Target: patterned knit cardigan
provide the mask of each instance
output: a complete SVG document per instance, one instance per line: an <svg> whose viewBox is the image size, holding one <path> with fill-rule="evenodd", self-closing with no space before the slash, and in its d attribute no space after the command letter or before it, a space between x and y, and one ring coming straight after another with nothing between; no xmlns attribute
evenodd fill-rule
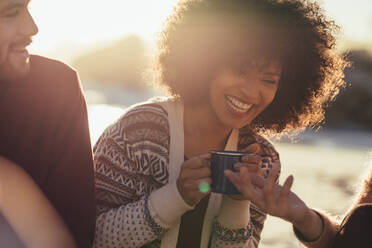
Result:
<svg viewBox="0 0 372 248"><path fill-rule="evenodd" d="M169 100L164 102L146 103L132 107L115 123L107 128L94 147L95 156L94 160L97 206L96 236L93 247L108 247L112 248L121 247L175 247L177 241L180 219L183 214L193 208L184 202L176 187L175 180L178 175L172 175L173 166L178 167L178 172L183 160L174 164L172 144L182 143L179 157L183 158L183 107L181 103ZM226 247L257 247L259 242L266 215L248 201L238 201L212 192L203 226L201 247ZM239 143L237 148L241 149L254 142L262 143L263 151L263 167L266 172L279 157L272 145L265 139L249 131L241 132L236 135ZM208 212L212 212L212 220L207 220ZM178 125L178 132L171 128ZM178 138L172 140L171 133ZM179 118L176 122L171 120Z"/></svg>

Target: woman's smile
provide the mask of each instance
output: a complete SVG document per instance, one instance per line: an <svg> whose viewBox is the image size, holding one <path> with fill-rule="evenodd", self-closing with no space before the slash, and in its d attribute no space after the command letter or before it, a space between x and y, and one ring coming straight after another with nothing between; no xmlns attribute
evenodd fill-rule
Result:
<svg viewBox="0 0 372 248"><path fill-rule="evenodd" d="M242 114L246 113L252 108L253 104L249 104L242 101L238 98L234 96L230 95L225 95L225 99L227 106L234 112L238 112L236 113Z"/></svg>
<svg viewBox="0 0 372 248"><path fill-rule="evenodd" d="M280 77L281 67L280 63L276 61L268 61L265 67L254 67L246 69L246 73L242 74L234 70L228 69L221 70L211 82L209 90L209 102L214 114L223 125L231 128L235 128L239 129L248 124L268 106L274 99L278 86L278 82Z"/></svg>

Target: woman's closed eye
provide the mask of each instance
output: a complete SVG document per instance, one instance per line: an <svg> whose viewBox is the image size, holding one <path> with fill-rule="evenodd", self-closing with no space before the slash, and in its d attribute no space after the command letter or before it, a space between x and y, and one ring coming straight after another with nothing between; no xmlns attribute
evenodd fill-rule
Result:
<svg viewBox="0 0 372 248"><path fill-rule="evenodd" d="M276 80L270 79L262 79L263 82L271 84L275 84L276 82Z"/></svg>

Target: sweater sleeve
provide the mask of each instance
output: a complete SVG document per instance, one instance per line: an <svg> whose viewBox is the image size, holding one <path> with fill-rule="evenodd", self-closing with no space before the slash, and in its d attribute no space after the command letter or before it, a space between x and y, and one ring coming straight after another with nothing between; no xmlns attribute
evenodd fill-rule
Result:
<svg viewBox="0 0 372 248"><path fill-rule="evenodd" d="M248 201L242 200L236 200L224 195L221 209L219 214L213 223L211 241L211 247L245 247L254 248L258 247L259 238L265 218L259 218L253 204Z"/></svg>
<svg viewBox="0 0 372 248"><path fill-rule="evenodd" d="M294 227L293 228L295 234L297 238L301 243L303 246L313 248L322 248L331 247L331 245L336 234L339 228L339 223L323 212L319 210L314 210L320 217L322 219L323 225L323 231L321 235L317 240L311 241L306 241L301 233Z"/></svg>
<svg viewBox="0 0 372 248"><path fill-rule="evenodd" d="M130 111L115 124L106 130L97 143L94 150L95 154L94 162L96 182L97 213L95 247L142 247L148 244L159 242L163 235L173 223L177 219L190 208L181 198L175 184L168 182L169 139L169 130L165 113L153 106L147 106L142 109L138 107Z"/></svg>

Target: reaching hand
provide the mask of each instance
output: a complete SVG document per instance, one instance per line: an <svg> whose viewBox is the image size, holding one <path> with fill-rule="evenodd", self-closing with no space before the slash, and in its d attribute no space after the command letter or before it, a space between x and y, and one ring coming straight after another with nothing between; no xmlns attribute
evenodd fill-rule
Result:
<svg viewBox="0 0 372 248"><path fill-rule="evenodd" d="M276 183L280 168L279 166L274 166L270 172L268 177L266 180L256 174L249 173L246 168L242 168L239 173L234 173L230 171L226 171L225 174L229 179L246 198L250 200L263 211L271 215L287 220L291 222L302 219L303 216L305 216L307 208L303 201L290 191L293 181L293 176L289 176L282 187Z"/></svg>
<svg viewBox="0 0 372 248"><path fill-rule="evenodd" d="M210 161L207 159L211 158L211 154L207 153L190 159L186 161L182 164L180 174L177 180L177 187L181 195L187 204L193 206L199 203L201 199L210 193L211 178ZM200 185L204 185L202 184L208 185L206 192L200 189Z"/></svg>
<svg viewBox="0 0 372 248"><path fill-rule="evenodd" d="M282 186L276 183L280 171L280 167L277 163L270 172L266 180L255 173L251 173L245 168L241 168L239 172L225 171L225 174L243 195L247 199L251 201L263 211L269 214L283 219L290 222L299 229L302 234L310 240L314 240L319 237L322 232L322 224L321 220L314 211L310 210L300 198L290 190L292 186L294 178L290 176L287 178Z"/></svg>

